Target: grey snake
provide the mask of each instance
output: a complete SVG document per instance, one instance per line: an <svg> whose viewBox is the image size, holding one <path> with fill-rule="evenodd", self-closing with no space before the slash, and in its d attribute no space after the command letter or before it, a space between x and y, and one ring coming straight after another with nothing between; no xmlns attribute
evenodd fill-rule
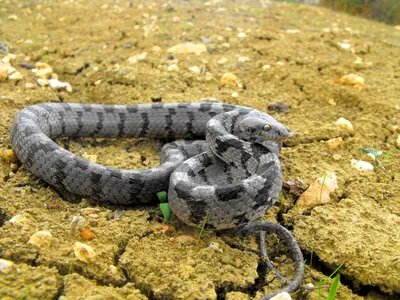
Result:
<svg viewBox="0 0 400 300"><path fill-rule="evenodd" d="M254 220L264 215L277 199L282 186L282 172L278 156L282 140L291 136L287 128L268 114L251 108L210 101L193 103L170 103L127 105L107 105L64 103L50 103L34 105L22 109L17 115L11 129L11 145L20 161L35 175L56 188L64 198L71 199L77 195L90 199L95 202L128 205L157 202L156 191L168 191L168 201L174 214L185 223L194 226L199 226L207 216L209 225L219 230L234 228L247 232L262 230L276 233L287 245L296 264L296 277L294 281L286 280L287 286L281 291L293 291L299 287L303 269L303 256L295 239L284 227L270 222ZM165 144L161 151L161 164L157 168L141 170L125 170L108 167L89 161L66 150L53 141L59 137L148 138L173 140L184 139ZM278 292L263 297L267 300Z"/></svg>

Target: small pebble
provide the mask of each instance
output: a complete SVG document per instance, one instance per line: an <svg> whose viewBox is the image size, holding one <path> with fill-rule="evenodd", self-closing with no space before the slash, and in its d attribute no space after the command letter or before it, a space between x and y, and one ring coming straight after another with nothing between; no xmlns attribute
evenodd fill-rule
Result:
<svg viewBox="0 0 400 300"><path fill-rule="evenodd" d="M101 210L97 208L91 207L86 207L88 208L84 208L80 209L80 213L84 215L97 214L101 212Z"/></svg>
<svg viewBox="0 0 400 300"><path fill-rule="evenodd" d="M196 74L200 74L201 72L200 68L197 66L193 66L189 68L190 71Z"/></svg>
<svg viewBox="0 0 400 300"><path fill-rule="evenodd" d="M298 29L288 29L287 28L286 33L291 34L296 34L300 32L300 30Z"/></svg>
<svg viewBox="0 0 400 300"><path fill-rule="evenodd" d="M336 121L336 125L340 126L340 127L349 131L353 131L353 126L350 121L349 121L346 119L342 117L340 118Z"/></svg>
<svg viewBox="0 0 400 300"><path fill-rule="evenodd" d="M82 239L86 241L95 239L96 237L96 235L91 229L85 228L81 230L80 234Z"/></svg>
<svg viewBox="0 0 400 300"><path fill-rule="evenodd" d="M265 65L261 68L263 68L263 70L267 70L271 68L271 66L269 65Z"/></svg>
<svg viewBox="0 0 400 300"><path fill-rule="evenodd" d="M250 58L248 57L239 57L238 60L239 63L244 63L250 61Z"/></svg>
<svg viewBox="0 0 400 300"><path fill-rule="evenodd" d="M202 43L208 43L212 42L212 38L201 37L203 38L200 39Z"/></svg>
<svg viewBox="0 0 400 300"><path fill-rule="evenodd" d="M282 292L278 294L271 298L270 300L290 300L292 299L289 293L285 292Z"/></svg>
<svg viewBox="0 0 400 300"><path fill-rule="evenodd" d="M168 65L167 71L174 72L178 72L179 70L179 69L178 65L174 64L173 64L169 66Z"/></svg>
<svg viewBox="0 0 400 300"><path fill-rule="evenodd" d="M237 97L240 95L236 92L233 92L232 95L232 97L236 98Z"/></svg>
<svg viewBox="0 0 400 300"><path fill-rule="evenodd" d="M62 82L56 79L49 79L49 84L51 88L59 91L64 90L66 90L68 92L72 92L72 88L70 84L67 82Z"/></svg>
<svg viewBox="0 0 400 300"><path fill-rule="evenodd" d="M8 76L9 71L8 73L8 71L9 69L7 65L3 64L0 63L0 80L5 80Z"/></svg>
<svg viewBox="0 0 400 300"><path fill-rule="evenodd" d="M18 19L17 15L9 15L8 18L10 20L18 20Z"/></svg>
<svg viewBox="0 0 400 300"><path fill-rule="evenodd" d="M184 44L178 44L167 49L167 52L175 54L184 54L193 53L198 55L204 52L207 52L207 49L205 45L203 44L186 43Z"/></svg>
<svg viewBox="0 0 400 300"><path fill-rule="evenodd" d="M43 249L51 247L53 239L53 237L51 233L47 231L38 231L37 233L33 234L30 238L28 242L28 244L30 244L36 248L41 249Z"/></svg>
<svg viewBox="0 0 400 300"><path fill-rule="evenodd" d="M223 74L220 81L220 85L222 86L226 86L230 85L232 86L236 86L238 82L238 80L237 76L232 73L226 73L224 74Z"/></svg>
<svg viewBox="0 0 400 300"><path fill-rule="evenodd" d="M224 57L220 59L220 61L219 59L217 63L221 65L224 65L228 60L228 59Z"/></svg>
<svg viewBox="0 0 400 300"><path fill-rule="evenodd" d="M192 237L194 236L186 235L181 235L175 238L171 238L171 241L175 243L188 244L193 244L197 242L196 238Z"/></svg>
<svg viewBox="0 0 400 300"><path fill-rule="evenodd" d="M339 148L343 140L341 137L337 137L339 138L334 138L327 141L326 144L328 148L334 149Z"/></svg>
<svg viewBox="0 0 400 300"><path fill-rule="evenodd" d="M8 65L10 65L11 61L15 60L16 59L16 55L11 53L9 53L4 57L2 58L2 62Z"/></svg>
<svg viewBox="0 0 400 300"><path fill-rule="evenodd" d="M351 86L355 89L359 91L360 91L364 88L365 82L364 78L360 76L353 74L349 74L344 76L339 79L335 80L335 83L342 83L340 84Z"/></svg>
<svg viewBox="0 0 400 300"><path fill-rule="evenodd" d="M370 163L365 161L357 160L353 160L355 159L351 160L351 165L355 168L361 171L373 171L374 169L373 165Z"/></svg>
<svg viewBox="0 0 400 300"><path fill-rule="evenodd" d="M36 86L32 83L28 82L26 83L25 84L25 88L30 89L32 89Z"/></svg>
<svg viewBox="0 0 400 300"><path fill-rule="evenodd" d="M162 229L161 231L165 234L172 236L176 233L176 229L172 226L168 225L164 225L163 224Z"/></svg>
<svg viewBox="0 0 400 300"><path fill-rule="evenodd" d="M333 201L330 195L338 188L337 178L335 172L326 171L326 173L309 186L305 192L300 196L295 205L302 207L315 207L313 206L329 203Z"/></svg>
<svg viewBox="0 0 400 300"><path fill-rule="evenodd" d="M242 32L238 33L237 37L241 38L245 38L246 37L246 33Z"/></svg>
<svg viewBox="0 0 400 300"><path fill-rule="evenodd" d="M399 135L396 141L396 144L399 149L400 149L400 135Z"/></svg>
<svg viewBox="0 0 400 300"><path fill-rule="evenodd" d="M26 225L28 221L28 220L24 214L23 212L12 217L9 221L12 225Z"/></svg>
<svg viewBox="0 0 400 300"><path fill-rule="evenodd" d="M34 72L36 76L37 77L43 79L50 79L53 72L53 71L52 67L45 63L39 62L37 62L34 69L32 69L32 72Z"/></svg>
<svg viewBox="0 0 400 300"><path fill-rule="evenodd" d="M212 249L220 253L223 253L223 249L220 248L220 244L216 242L211 242L208 247L210 249Z"/></svg>
<svg viewBox="0 0 400 300"><path fill-rule="evenodd" d="M338 42L338 44L341 48L345 50L350 51L352 47L351 48L351 44L347 43L342 43Z"/></svg>
<svg viewBox="0 0 400 300"><path fill-rule="evenodd" d="M138 61L142 61L146 59L147 55L147 52L142 52L144 53L141 53L131 57L129 57L127 61L132 64L134 64L138 62Z"/></svg>
<svg viewBox="0 0 400 300"><path fill-rule="evenodd" d="M14 262L8 260L2 259L0 259L0 273L5 274L7 274L12 272L17 269L15 265Z"/></svg>
<svg viewBox="0 0 400 300"><path fill-rule="evenodd" d="M224 43L221 45L223 48L228 48L226 49L230 48L230 44L228 43Z"/></svg>
<svg viewBox="0 0 400 300"><path fill-rule="evenodd" d="M47 79L46 79L41 78L37 79L37 83L42 87L45 87L50 85L49 80Z"/></svg>
<svg viewBox="0 0 400 300"><path fill-rule="evenodd" d="M300 197L299 196L304 193L305 189L304 183L300 180L295 180L293 181L287 181L283 183L283 188L290 191L288 192L296 197Z"/></svg>
<svg viewBox="0 0 400 300"><path fill-rule="evenodd" d="M11 80L22 80L24 78L22 74L21 73L17 71L18 72L15 72L8 77Z"/></svg>
<svg viewBox="0 0 400 300"><path fill-rule="evenodd" d="M154 46L153 46L151 51L157 53L162 51L162 48L156 45Z"/></svg>
<svg viewBox="0 0 400 300"><path fill-rule="evenodd" d="M285 64L285 63L281 61L277 61L279 62L276 62L276 66L277 65L281 66Z"/></svg>
<svg viewBox="0 0 400 300"><path fill-rule="evenodd" d="M89 263L93 261L96 255L95 252L92 247L86 244L78 242L76 242L73 247L74 253L78 260L83 261L81 262Z"/></svg>

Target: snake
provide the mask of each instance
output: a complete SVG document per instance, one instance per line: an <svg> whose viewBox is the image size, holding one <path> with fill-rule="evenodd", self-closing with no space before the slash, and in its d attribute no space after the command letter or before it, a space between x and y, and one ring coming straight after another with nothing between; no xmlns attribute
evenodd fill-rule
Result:
<svg viewBox="0 0 400 300"><path fill-rule="evenodd" d="M168 202L173 213L183 222L192 226L200 226L205 220L209 226L219 230L236 228L245 232L253 232L259 230L274 232L286 243L296 264L296 280L290 281L284 291L292 291L298 288L302 275L303 255L293 236L283 226L265 221L257 221L277 200L282 187L282 172L279 157L282 142L294 134L267 113L248 107L222 103L214 100L204 100L199 102L114 105L67 103L45 103L28 106L19 111L11 127L10 135L11 145L18 158L29 171L53 187L66 199L87 198L99 204L135 205L158 202L157 191L168 191ZM136 170L118 169L92 162L61 147L55 140L62 137L117 138L149 138L170 141L161 148L161 165L151 169ZM268 300L276 292L263 297Z"/></svg>

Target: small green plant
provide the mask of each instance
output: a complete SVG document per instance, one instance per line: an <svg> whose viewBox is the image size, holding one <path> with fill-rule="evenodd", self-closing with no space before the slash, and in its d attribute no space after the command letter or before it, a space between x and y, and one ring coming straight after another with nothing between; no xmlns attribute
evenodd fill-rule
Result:
<svg viewBox="0 0 400 300"><path fill-rule="evenodd" d="M386 169L385 168L381 162L382 161L379 161L377 157L382 155L382 153L384 152L380 151L370 148L364 148L363 147L362 152L366 154L375 160L375 161L382 169Z"/></svg>
<svg viewBox="0 0 400 300"><path fill-rule="evenodd" d="M337 274L334 278L329 290L327 298L327 300L334 300L340 283L340 275L338 272Z"/></svg>
<svg viewBox="0 0 400 300"><path fill-rule="evenodd" d="M332 278L335 274L339 275L339 277L337 278L335 277L330 287L330 289L328 295L328 299L334 299L335 296L340 282L340 277L339 273L337 273L340 268L342 267L343 263L342 263L327 277L326 278L322 278L319 280L318 289L318 300L321 300L322 294L322 287L324 286L328 279ZM334 298L329 298L330 296Z"/></svg>
<svg viewBox="0 0 400 300"><path fill-rule="evenodd" d="M160 202L160 209L167 223L168 222L172 219L171 218L172 213L168 202L167 201L167 193L164 191L162 191L157 193L157 196Z"/></svg>
<svg viewBox="0 0 400 300"><path fill-rule="evenodd" d="M203 222L202 226L197 239L197 243L199 242L204 231L205 226L208 221L208 212L207 210L205 218Z"/></svg>

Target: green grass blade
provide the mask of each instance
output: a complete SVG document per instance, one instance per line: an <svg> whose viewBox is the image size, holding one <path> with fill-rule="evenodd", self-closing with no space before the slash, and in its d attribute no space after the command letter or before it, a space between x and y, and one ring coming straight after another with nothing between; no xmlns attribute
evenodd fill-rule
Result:
<svg viewBox="0 0 400 300"><path fill-rule="evenodd" d="M167 199L167 193L164 191L159 191L161 192L157 192L156 194L160 202L161 203L165 203Z"/></svg>
<svg viewBox="0 0 400 300"><path fill-rule="evenodd" d="M160 203L160 209L163 215L165 220L168 222L172 219L171 218L172 213L170 208L169 203Z"/></svg>
<svg viewBox="0 0 400 300"><path fill-rule="evenodd" d="M340 274L338 273L334 278L332 283L330 287L328 295L327 300L334 300L340 283Z"/></svg>
<svg viewBox="0 0 400 300"><path fill-rule="evenodd" d="M207 210L205 218L200 231L197 239L198 241L199 242L203 233L205 226L208 220L208 212Z"/></svg>

